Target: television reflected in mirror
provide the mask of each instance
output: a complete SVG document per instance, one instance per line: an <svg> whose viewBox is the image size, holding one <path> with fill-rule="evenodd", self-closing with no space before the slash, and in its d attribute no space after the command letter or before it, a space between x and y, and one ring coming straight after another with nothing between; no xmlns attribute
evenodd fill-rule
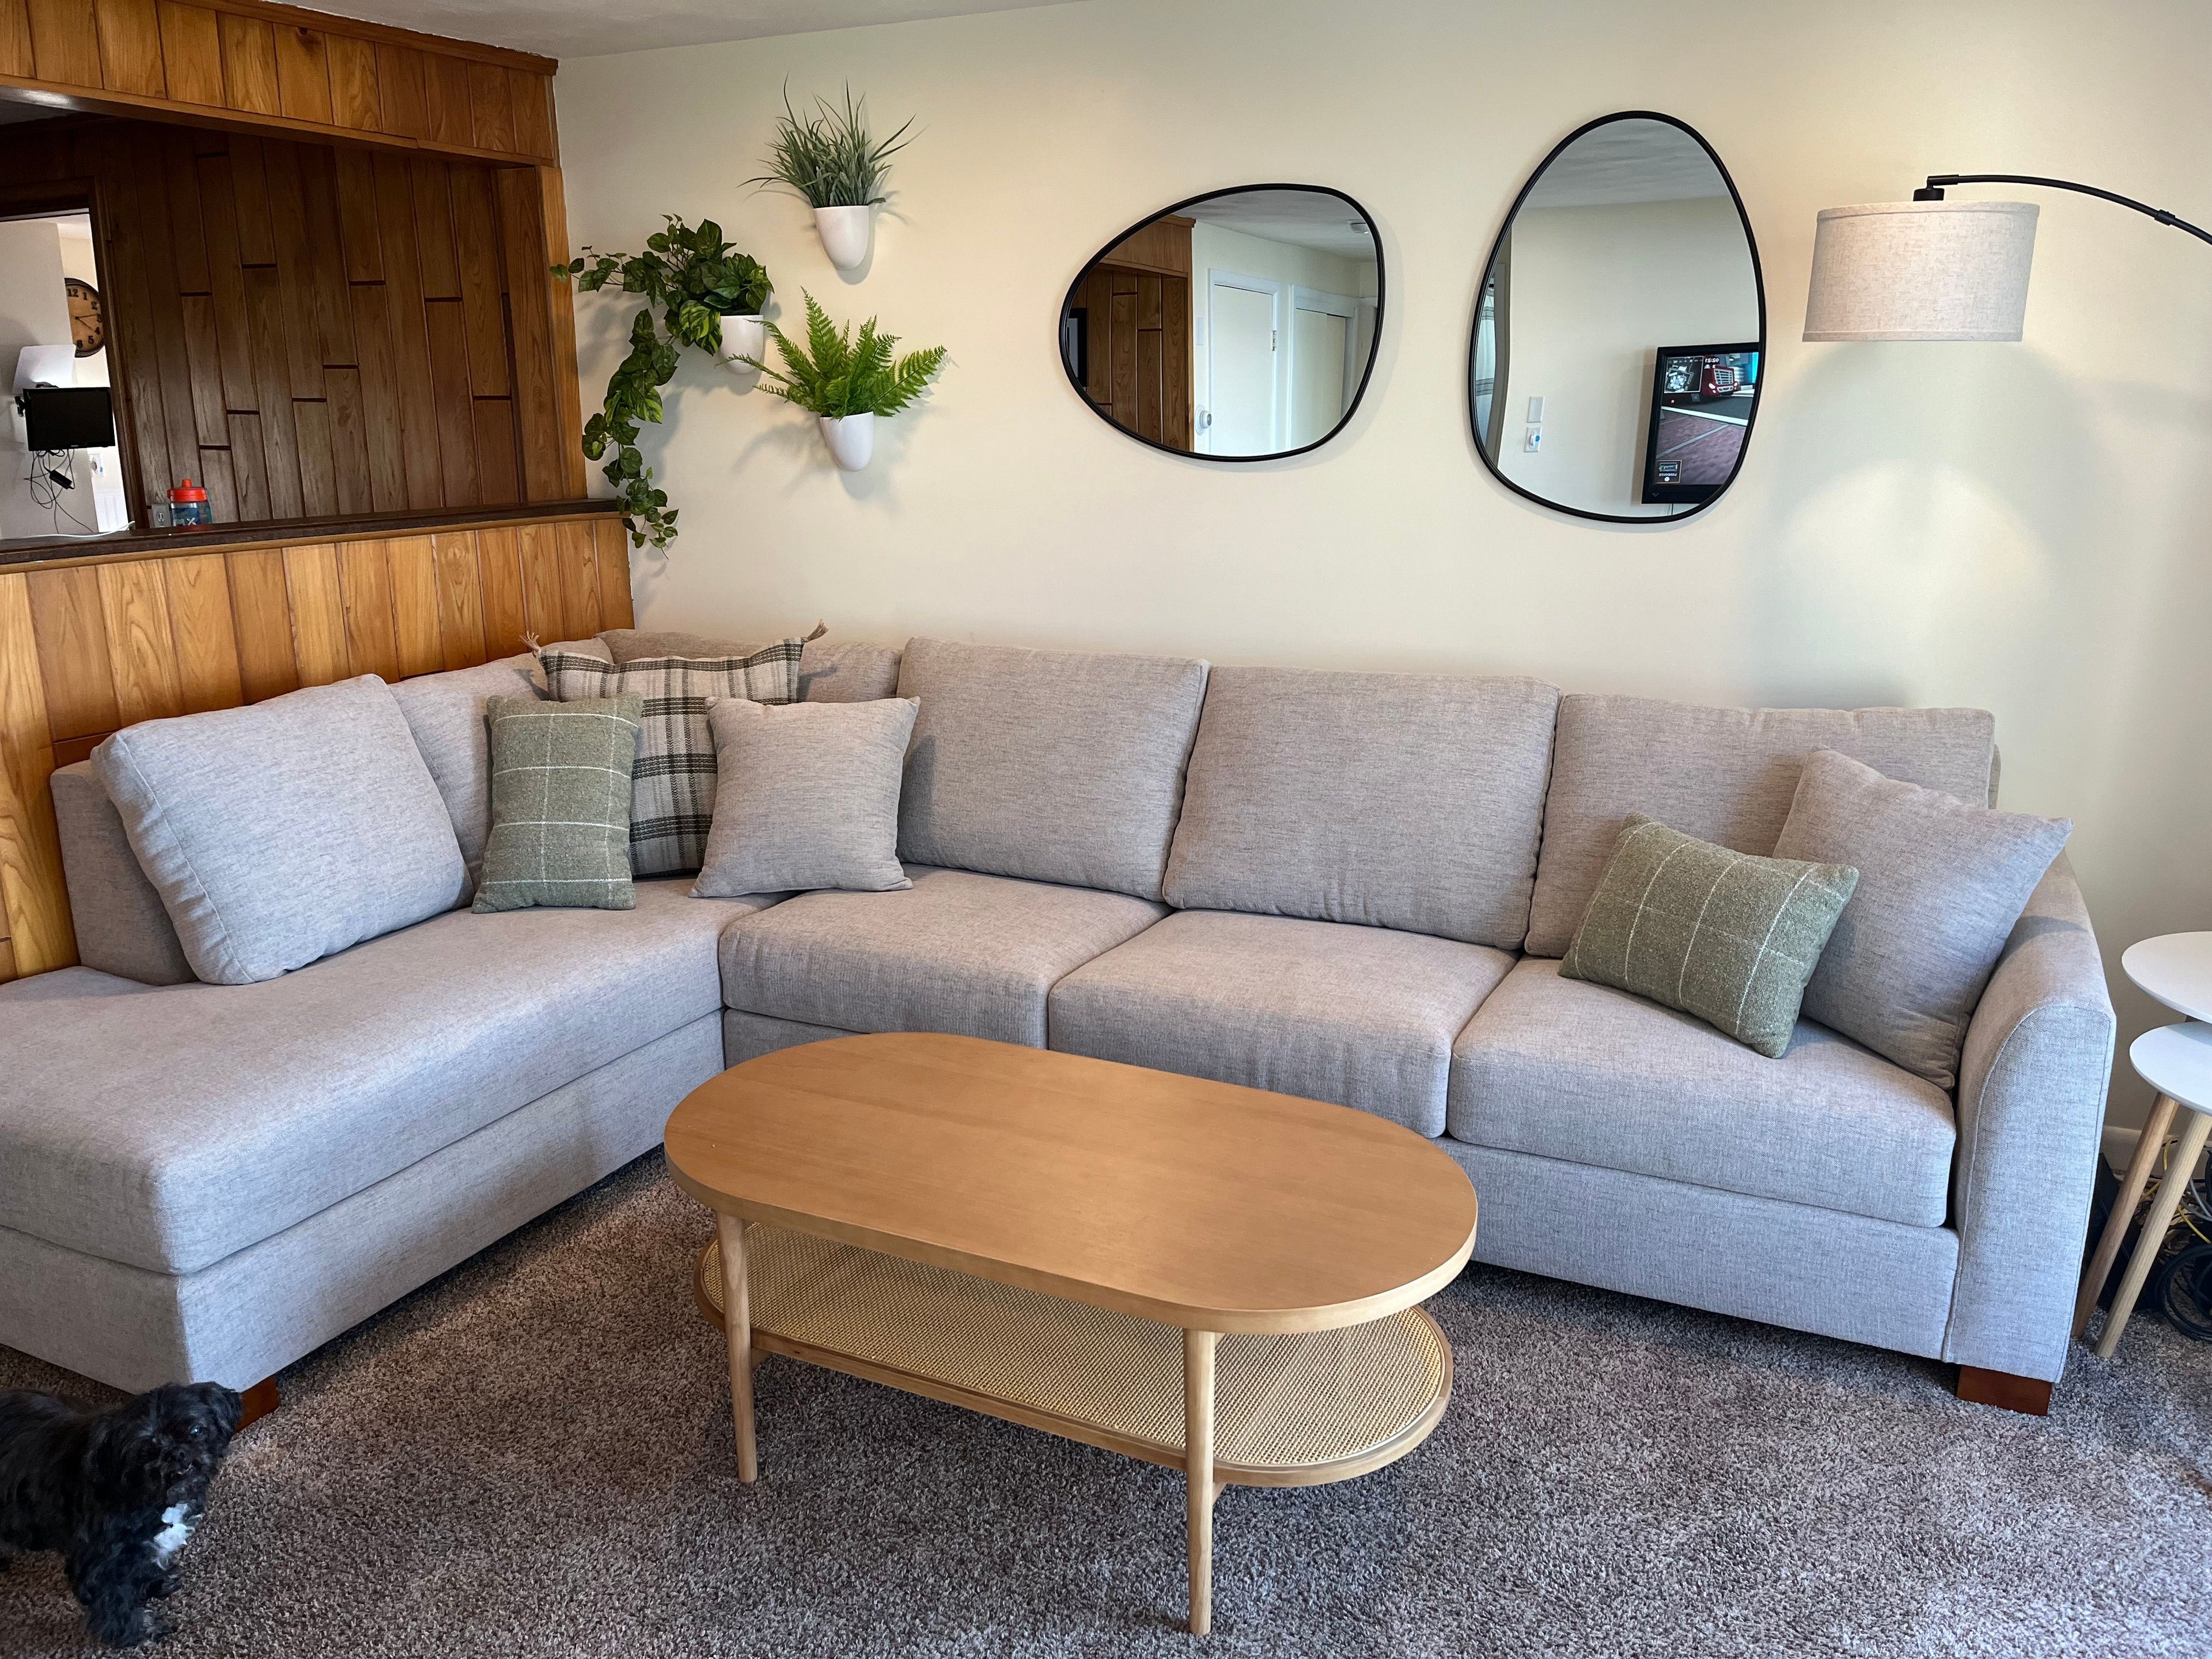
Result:
<svg viewBox="0 0 2212 1659"><path fill-rule="evenodd" d="M1069 289L1059 315L1059 356L1073 388L1093 413L1122 433L1155 447L1204 459L1238 462L1283 458L1316 448L1342 430L1358 404L1371 370L1383 304L1383 264L1372 218L1350 197L1328 187L1276 184L1225 190L1174 204L1127 231L1091 258Z"/></svg>
<svg viewBox="0 0 2212 1659"><path fill-rule="evenodd" d="M1552 507L1595 519L1631 522L1685 517L1710 506L1740 473L1759 404L1765 323L1761 271L1750 225L1726 168L1698 133L1671 117L1636 111L1604 118L1569 134L1525 185L1494 246L1480 293L1470 349L1468 397L1475 445L1493 473L1516 492Z"/></svg>

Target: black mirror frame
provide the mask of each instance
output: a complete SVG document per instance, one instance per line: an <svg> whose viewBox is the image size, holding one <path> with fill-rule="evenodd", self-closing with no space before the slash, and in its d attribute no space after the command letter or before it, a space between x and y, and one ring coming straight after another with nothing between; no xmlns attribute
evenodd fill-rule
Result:
<svg viewBox="0 0 2212 1659"><path fill-rule="evenodd" d="M1079 402L1112 431L1131 441L1179 459L1218 464L1245 464L1285 460L1311 453L1339 437L1359 410L1382 349L1382 331L1387 309L1387 272L1379 222L1360 203L1342 190L1319 185L1277 182L1231 186L1208 191L1152 212L1111 239L1079 268L1055 314L1054 355ZM1357 389L1338 422L1325 435L1297 448L1252 455L1218 455L1176 448L1133 432L1109 418L1094 404L1060 348L1058 319L1066 317L1089 272L1100 257L1160 218L1223 197L1262 191L1294 191L1334 197L1358 214L1372 230L1376 267L1375 337Z"/></svg>
<svg viewBox="0 0 2212 1659"><path fill-rule="evenodd" d="M1469 331L1464 397L1473 447L1492 477L1514 493L1550 510L1595 521L1646 526L1662 526L1681 523L1709 509L1726 495L1739 476L1747 454L1768 380L1768 315L1762 263L1752 222L1731 174L1715 149L1699 131L1680 118L1654 111L1628 109L1589 120L1560 140L1530 174L1508 210L1480 273ZM1759 374L1742 445L1729 474L1705 501L1690 505L1687 511L1670 514L1634 515L1609 514L1564 505L1533 492L1509 478L1488 453L1475 426L1473 390L1474 359L1480 334L1481 295L1504 243L1528 195L1558 158L1582 137L1601 127L1631 119L1656 121L1674 127L1691 137L1707 155L1724 184L1741 224L1751 260L1758 306Z"/></svg>

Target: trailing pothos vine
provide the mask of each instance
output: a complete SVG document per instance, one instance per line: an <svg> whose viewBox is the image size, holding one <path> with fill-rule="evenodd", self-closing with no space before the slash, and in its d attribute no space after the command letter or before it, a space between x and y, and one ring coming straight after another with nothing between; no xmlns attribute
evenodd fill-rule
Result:
<svg viewBox="0 0 2212 1659"><path fill-rule="evenodd" d="M629 353L609 380L602 410L589 418L583 431L582 450L590 460L606 459L603 473L613 485L634 544L664 550L677 535L677 515L635 445L644 422L659 423L665 416L661 390L673 378L682 347L690 345L714 355L721 349L723 317L758 314L773 289L765 267L725 240L719 225L708 219L692 228L679 216L667 215L667 228L647 238L644 253L600 254L586 246L581 257L550 268L562 280L574 279L582 293L610 288L647 300L631 324Z"/></svg>

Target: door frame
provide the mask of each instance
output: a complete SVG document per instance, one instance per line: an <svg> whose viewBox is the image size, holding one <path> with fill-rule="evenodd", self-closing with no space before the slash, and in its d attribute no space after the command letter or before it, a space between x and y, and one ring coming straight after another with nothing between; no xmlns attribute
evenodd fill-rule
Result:
<svg viewBox="0 0 2212 1659"><path fill-rule="evenodd" d="M126 497L127 528L139 527L145 509L136 441L136 421L128 385L130 375L119 340L120 323L115 300L108 236L113 221L99 180L88 176L38 180L0 181L0 219L15 220L86 214L89 220L95 272L101 301L119 471ZM151 351L151 342L133 342L143 345Z"/></svg>

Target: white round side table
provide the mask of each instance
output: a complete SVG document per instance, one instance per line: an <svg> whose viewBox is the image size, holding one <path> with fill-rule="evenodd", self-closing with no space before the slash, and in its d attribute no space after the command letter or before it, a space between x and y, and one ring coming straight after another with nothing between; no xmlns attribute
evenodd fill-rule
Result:
<svg viewBox="0 0 2212 1659"><path fill-rule="evenodd" d="M2212 931L2159 936L2131 945L2122 956L2123 971L2136 986L2159 1002L2192 1020L2212 1022Z"/></svg>
<svg viewBox="0 0 2212 1659"><path fill-rule="evenodd" d="M2178 1115L2183 1121L2172 1159L2142 1226L2138 1244L2112 1302L2095 1352L2108 1358L2124 1329L2212 1127L2212 932L2165 936L2140 942L2124 952L2121 966L2130 980L2154 999L2188 1017L2184 1022L2144 1033L2130 1048L2130 1064L2159 1093L2078 1298L2073 1330L2077 1338L2086 1328Z"/></svg>

